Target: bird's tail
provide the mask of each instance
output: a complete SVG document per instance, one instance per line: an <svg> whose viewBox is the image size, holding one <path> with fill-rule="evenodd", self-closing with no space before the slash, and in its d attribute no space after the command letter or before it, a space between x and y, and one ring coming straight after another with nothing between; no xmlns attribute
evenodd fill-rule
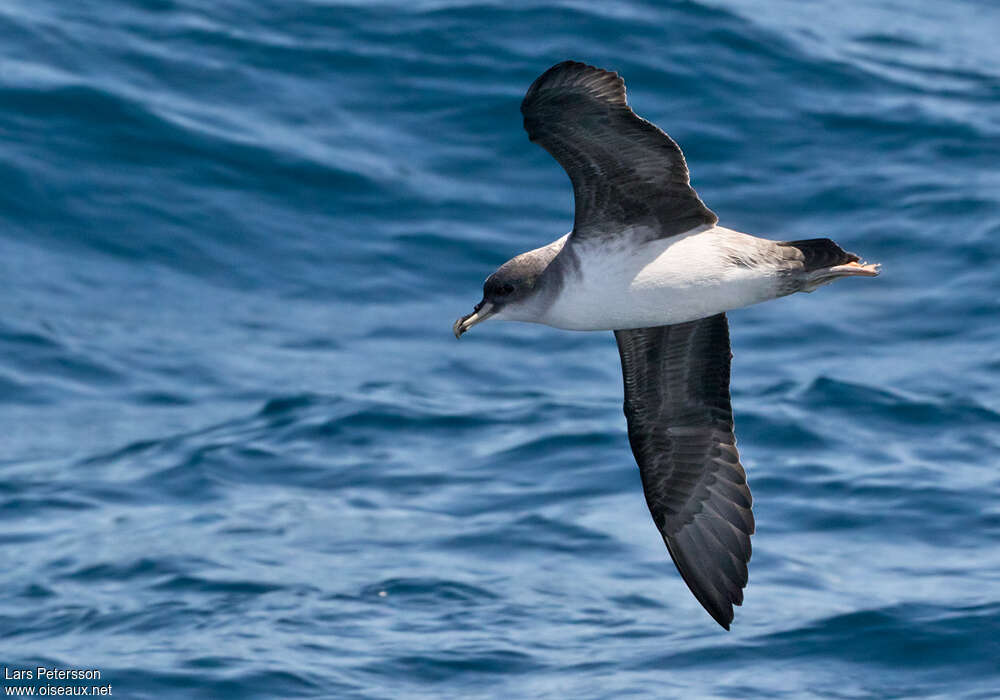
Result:
<svg viewBox="0 0 1000 700"><path fill-rule="evenodd" d="M848 276L877 276L879 272L879 264L864 264L857 255L843 250L833 241L827 238L820 238L786 242L779 244L794 249L800 253L804 276L803 285L800 291L810 292L822 285L833 281L838 278Z"/></svg>

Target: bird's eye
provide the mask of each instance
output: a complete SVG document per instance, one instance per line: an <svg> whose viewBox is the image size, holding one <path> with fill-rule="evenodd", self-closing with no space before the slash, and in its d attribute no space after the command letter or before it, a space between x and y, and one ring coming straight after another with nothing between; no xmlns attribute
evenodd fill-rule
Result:
<svg viewBox="0 0 1000 700"><path fill-rule="evenodd" d="M502 295L508 295L514 292L514 286L508 283L502 286L500 291Z"/></svg>

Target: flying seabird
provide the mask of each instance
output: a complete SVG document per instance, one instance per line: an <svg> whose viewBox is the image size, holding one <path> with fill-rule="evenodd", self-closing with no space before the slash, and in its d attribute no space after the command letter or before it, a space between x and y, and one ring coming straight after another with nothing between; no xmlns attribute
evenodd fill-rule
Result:
<svg viewBox="0 0 1000 700"><path fill-rule="evenodd" d="M550 244L513 257L485 280L482 300L452 327L456 337L487 318L532 322L564 329L614 331L622 363L628 435L652 517L681 576L699 602L720 625L729 630L734 606L742 604L754 526L752 499L736 446L729 389L731 352L725 312L800 291L807 292L841 277L878 275L878 265L867 265L826 238L784 242L762 239L717 225L718 219L691 187L683 152L667 134L629 109L623 79L616 73L569 60L551 67L532 83L520 107L529 138L547 150L570 176L576 202L573 231Z"/></svg>

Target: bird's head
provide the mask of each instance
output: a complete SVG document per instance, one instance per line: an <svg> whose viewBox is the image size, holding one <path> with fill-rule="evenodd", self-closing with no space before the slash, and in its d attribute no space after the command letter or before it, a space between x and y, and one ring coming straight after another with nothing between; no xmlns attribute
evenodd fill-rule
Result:
<svg viewBox="0 0 1000 700"><path fill-rule="evenodd" d="M555 255L544 248L522 254L508 261L486 279L483 289L483 298L474 308L472 313L458 319L452 327L457 339L471 327L490 318L509 320L533 321L537 319L538 293L541 286L542 275Z"/></svg>

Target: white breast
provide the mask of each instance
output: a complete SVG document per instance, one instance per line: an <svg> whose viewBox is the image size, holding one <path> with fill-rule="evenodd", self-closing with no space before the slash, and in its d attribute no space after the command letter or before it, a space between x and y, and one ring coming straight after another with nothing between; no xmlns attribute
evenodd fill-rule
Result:
<svg viewBox="0 0 1000 700"><path fill-rule="evenodd" d="M579 330L612 330L674 324L702 318L776 297L778 269L767 265L740 264L737 260L757 258L773 242L719 227L712 227L665 239L654 240L636 248L626 245L630 237L625 235L608 242L575 244L579 268L567 274L561 293L538 321L555 327Z"/></svg>

